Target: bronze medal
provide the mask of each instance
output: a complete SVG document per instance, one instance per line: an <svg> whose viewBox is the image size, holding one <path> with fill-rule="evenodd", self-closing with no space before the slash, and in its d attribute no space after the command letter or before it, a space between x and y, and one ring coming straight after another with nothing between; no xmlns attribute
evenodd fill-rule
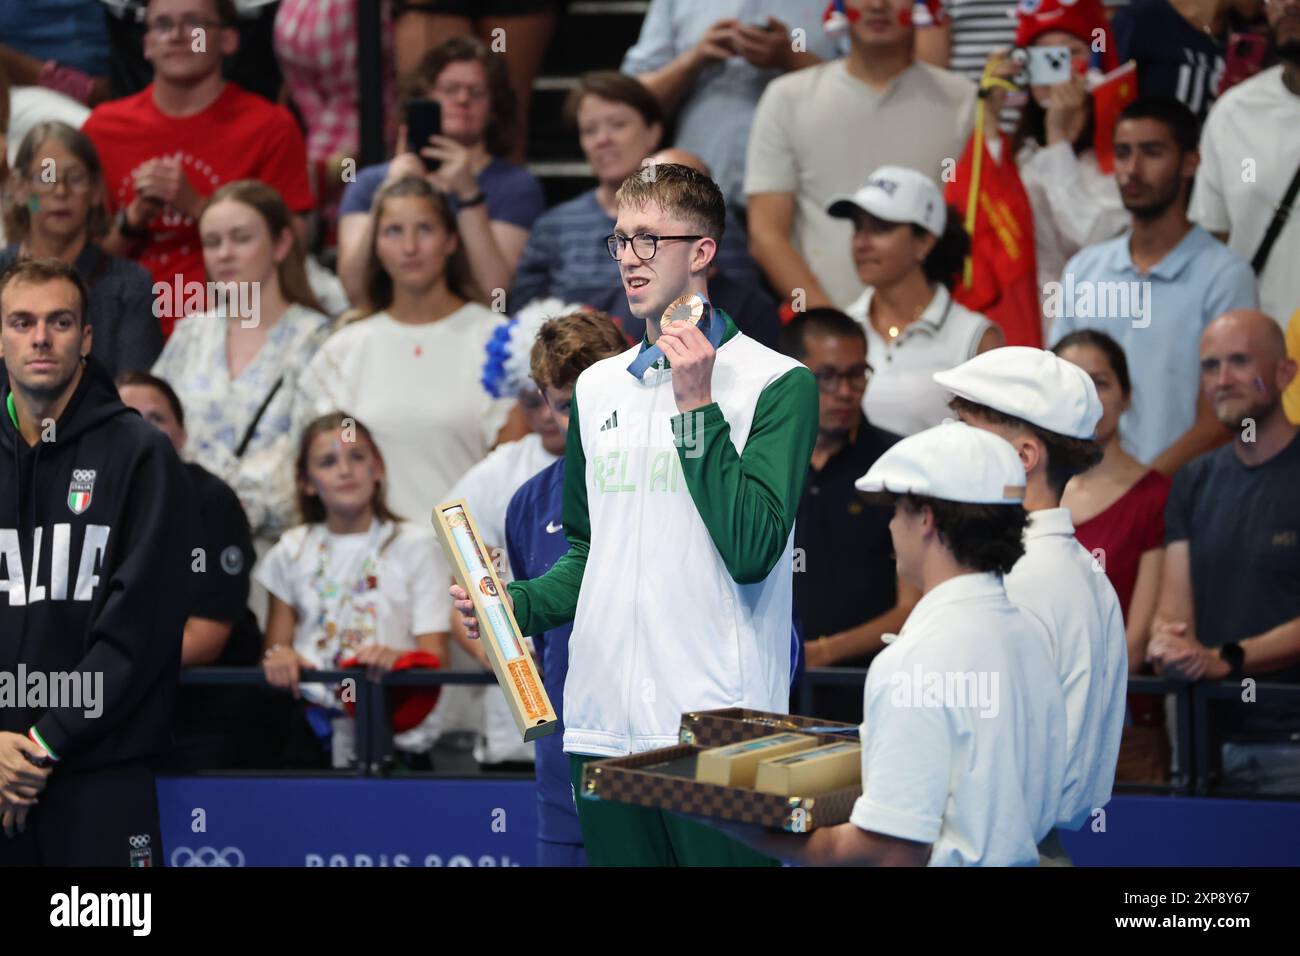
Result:
<svg viewBox="0 0 1300 956"><path fill-rule="evenodd" d="M688 293L671 302L661 315L660 324L660 329L665 330L677 322L684 322L698 326L704 315L705 303L702 297L694 293Z"/></svg>

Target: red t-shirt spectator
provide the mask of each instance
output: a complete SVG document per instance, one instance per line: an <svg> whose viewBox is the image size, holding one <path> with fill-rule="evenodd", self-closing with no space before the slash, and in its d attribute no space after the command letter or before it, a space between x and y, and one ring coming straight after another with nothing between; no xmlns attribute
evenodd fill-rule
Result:
<svg viewBox="0 0 1300 956"><path fill-rule="evenodd" d="M1109 507L1076 527L1076 538L1089 551L1095 554L1100 549L1104 555L1105 572L1115 590L1126 621L1136 584L1140 560L1145 552L1164 547L1164 511L1171 487L1171 480L1157 471L1150 470ZM1135 723L1148 726L1164 726L1163 698L1157 695L1131 694L1128 699Z"/></svg>
<svg viewBox="0 0 1300 956"><path fill-rule="evenodd" d="M149 159L176 155L183 161L191 187L202 196L209 196L225 183L246 179L259 179L277 190L294 213L313 209L303 138L289 111L228 82L220 96L208 107L195 115L176 117L163 114L154 102L152 85L133 96L99 105L84 123L83 131L92 139L103 163L107 205L111 215L128 206L135 197L134 172ZM155 282L173 286L179 273L182 283L207 281L196 221L170 208L148 225L154 234L138 258L151 273ZM169 336L177 316L161 315L164 336Z"/></svg>

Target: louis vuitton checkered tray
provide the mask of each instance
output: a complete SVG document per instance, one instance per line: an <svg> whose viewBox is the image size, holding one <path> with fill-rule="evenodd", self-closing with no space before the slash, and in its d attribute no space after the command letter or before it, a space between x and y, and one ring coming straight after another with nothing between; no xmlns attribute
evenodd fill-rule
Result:
<svg viewBox="0 0 1300 956"><path fill-rule="evenodd" d="M859 729L856 725L794 715L772 713L744 708L726 708L682 714L678 742L703 747L718 747L780 732L810 733L831 736L825 743L832 743L844 739L857 739Z"/></svg>
<svg viewBox="0 0 1300 956"><path fill-rule="evenodd" d="M735 786L706 783L695 780L698 754L705 749L763 737L779 732L807 733L807 727L855 730L851 725L832 725L825 721L734 708L725 710L683 715L682 737L690 733L695 742L623 757L591 762L585 769L581 798L598 799L799 832L847 821L862 788L858 785L808 796L786 796ZM844 741L844 733L812 733L819 745Z"/></svg>

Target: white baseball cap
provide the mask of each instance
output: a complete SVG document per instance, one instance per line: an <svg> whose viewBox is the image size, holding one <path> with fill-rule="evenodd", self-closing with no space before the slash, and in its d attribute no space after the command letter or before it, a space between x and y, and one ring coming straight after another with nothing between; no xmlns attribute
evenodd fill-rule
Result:
<svg viewBox="0 0 1300 956"><path fill-rule="evenodd" d="M833 217L853 219L855 211L860 210L886 222L913 223L922 227L937 237L941 237L945 229L947 214L945 202L935 182L929 177L914 169L898 166L883 166L873 172L862 187L851 196L838 196L833 198L827 208L827 213Z"/></svg>
<svg viewBox="0 0 1300 956"><path fill-rule="evenodd" d="M1023 501L1026 483L1025 471L1014 448L997 434L958 422L948 422L902 439L882 454L864 475L855 482L855 487L870 496L884 498L908 493L956 502L975 504L1017 504Z"/></svg>
<svg viewBox="0 0 1300 956"><path fill-rule="evenodd" d="M964 399L1024 420L1047 431L1078 439L1093 439L1103 410L1091 377L1082 369L1048 351L1023 346L1006 346L982 353L954 368L933 374L934 381Z"/></svg>

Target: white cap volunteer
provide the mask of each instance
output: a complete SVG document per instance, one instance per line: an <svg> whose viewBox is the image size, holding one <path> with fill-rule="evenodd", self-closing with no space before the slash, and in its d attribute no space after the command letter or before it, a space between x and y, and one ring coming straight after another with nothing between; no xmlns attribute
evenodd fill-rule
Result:
<svg viewBox="0 0 1300 956"><path fill-rule="evenodd" d="M973 565L968 539L924 538L906 522L890 529L900 560L899 574L925 591L898 635L874 658L864 686L864 721L861 728L863 793L854 806L849 822L865 832L929 845L928 866L1033 865L1039 861L1038 845L1057 819L1065 767L1064 702L1041 623L1008 600L999 572L1020 552L1004 550L999 559L986 549ZM995 434L960 423L946 423L904 438L884 453L855 485L870 497L913 494L975 508L1006 505L1009 532L1019 530L1011 510L1019 511L1025 487L1025 472L1013 447ZM954 673L976 679L960 694L927 699L921 688ZM944 552L940 566L960 568L957 574L931 578L935 552Z"/></svg>
<svg viewBox="0 0 1300 956"><path fill-rule="evenodd" d="M890 447L854 485L869 496L889 496L911 494L970 504L1018 504L1023 501L1026 480L1023 467L1013 447L997 435L957 422L951 422L908 436Z"/></svg>
<svg viewBox="0 0 1300 956"><path fill-rule="evenodd" d="M925 229L937 237L942 236L946 225L946 204L937 186L930 177L914 169L898 166L883 166L874 171L860 189L853 194L834 197L827 206L827 213L832 217L852 219L859 210L886 222L915 224Z"/></svg>
<svg viewBox="0 0 1300 956"><path fill-rule="evenodd" d="M1091 377L1080 367L1062 359L1051 352L1030 347L1006 346L985 352L949 370L935 373L934 381L964 399L1024 420L1047 431L1077 439L1092 439L1103 409Z"/></svg>
<svg viewBox="0 0 1300 956"><path fill-rule="evenodd" d="M1005 578L1006 593L1013 602L1028 609L1046 625L1057 675L1066 696L1067 763L1058 828L1076 830L1111 797L1124 716L1127 681L1127 647L1122 610L1112 584L1091 555L1076 539L1069 509L1060 506L1061 489L1051 486L1046 459L1028 477L1031 497L1040 504L1030 509L1024 555ZM957 396L1051 432L1076 439L1092 439L1102 410L1094 384L1083 370L1049 352L1025 347L1006 347L987 352L933 378ZM1044 848L1050 858L1064 855L1055 839Z"/></svg>

